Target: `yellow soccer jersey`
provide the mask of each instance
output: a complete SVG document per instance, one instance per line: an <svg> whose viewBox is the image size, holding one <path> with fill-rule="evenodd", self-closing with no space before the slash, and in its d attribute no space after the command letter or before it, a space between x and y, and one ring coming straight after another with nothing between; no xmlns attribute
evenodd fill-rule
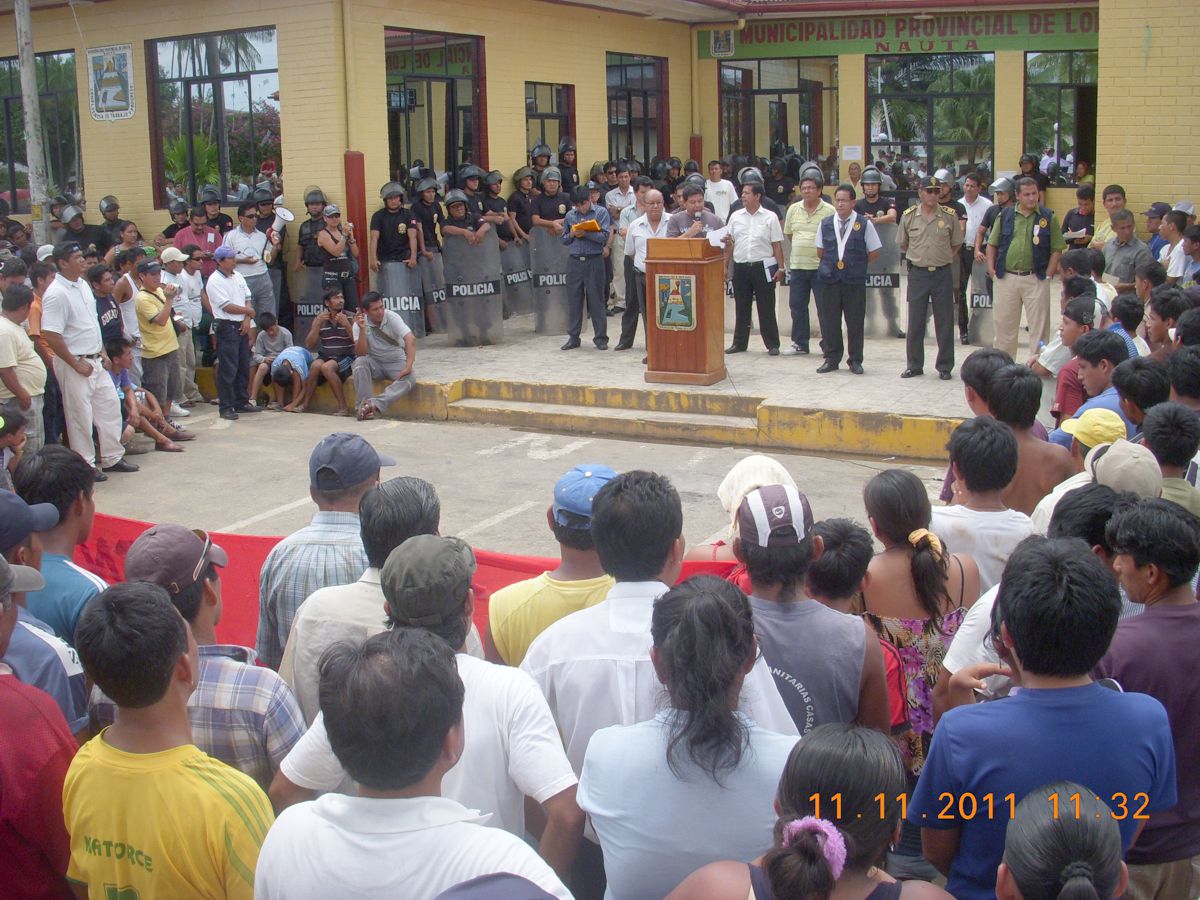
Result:
<svg viewBox="0 0 1200 900"><path fill-rule="evenodd" d="M258 852L274 817L267 797L252 779L189 744L154 754L126 753L106 743L103 732L78 750L64 782L64 816L72 847L67 879L85 885L92 900L149 900L153 898L251 898Z"/></svg>

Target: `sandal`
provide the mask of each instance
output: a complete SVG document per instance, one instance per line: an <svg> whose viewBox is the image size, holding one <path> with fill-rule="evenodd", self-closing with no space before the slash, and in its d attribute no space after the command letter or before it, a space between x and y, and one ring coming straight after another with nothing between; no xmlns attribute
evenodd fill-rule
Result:
<svg viewBox="0 0 1200 900"><path fill-rule="evenodd" d="M180 442L186 442L196 440L196 435L192 433L182 431L170 436L173 441Z"/></svg>
<svg viewBox="0 0 1200 900"><path fill-rule="evenodd" d="M167 452L183 452L184 448L169 440L167 443L156 443L155 448L156 451Z"/></svg>
<svg viewBox="0 0 1200 900"><path fill-rule="evenodd" d="M348 409L340 409L335 411L332 415L338 417L349 417L352 415Z"/></svg>
<svg viewBox="0 0 1200 900"><path fill-rule="evenodd" d="M283 411L283 406L276 402L272 402L267 405L266 409L270 411Z"/></svg>

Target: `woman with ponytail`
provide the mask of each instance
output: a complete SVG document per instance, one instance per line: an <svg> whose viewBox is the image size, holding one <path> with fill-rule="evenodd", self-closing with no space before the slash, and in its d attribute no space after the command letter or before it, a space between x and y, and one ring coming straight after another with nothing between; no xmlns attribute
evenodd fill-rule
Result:
<svg viewBox="0 0 1200 900"><path fill-rule="evenodd" d="M864 488L864 503L872 530L884 549L870 563L863 595L862 611L879 635L897 647L907 684L910 730L897 738L901 754L913 785L921 770L934 728L932 697L943 658L967 610L979 595L979 571L969 556L946 553L938 537L928 529L932 512L927 490L919 478L909 470L893 469L877 473ZM906 822L890 871L902 876L933 877L937 872L921 856L920 829Z"/></svg>
<svg viewBox="0 0 1200 900"><path fill-rule="evenodd" d="M1112 900L1125 894L1128 882L1128 869L1122 858L1122 840L1119 827L1110 808L1089 789L1072 782L1056 782L1027 794L1016 807L1014 817L1008 822L1003 860L997 871L996 895L999 900Z"/></svg>
<svg viewBox="0 0 1200 900"><path fill-rule="evenodd" d="M780 773L797 738L766 731L737 710L739 693L759 654L748 599L736 586L714 576L696 576L670 590L653 605L651 657L656 674L665 689L667 706L650 721L598 730L589 741L576 797L600 839L608 881L607 898L660 900L692 870L731 855L749 860L770 843L774 819L771 805Z"/></svg>
<svg viewBox="0 0 1200 900"><path fill-rule="evenodd" d="M903 806L901 798L907 787L906 772L894 743L878 731L857 725L832 724L816 727L792 750L779 783L775 807L779 814L774 831L774 847L752 862L717 862L695 872L668 896L668 900L911 900L948 900L950 895L925 881L896 882L881 869L889 847L897 838Z"/></svg>

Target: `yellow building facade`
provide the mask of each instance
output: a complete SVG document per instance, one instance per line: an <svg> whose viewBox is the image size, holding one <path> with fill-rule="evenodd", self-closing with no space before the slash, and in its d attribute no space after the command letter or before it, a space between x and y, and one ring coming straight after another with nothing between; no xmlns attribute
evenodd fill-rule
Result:
<svg viewBox="0 0 1200 900"><path fill-rule="evenodd" d="M164 88L160 74L180 65L191 36L271 31L271 50L260 52L243 80L237 58L209 79L226 91L228 108L261 110L258 128L231 124L255 165L271 160L282 176L287 204L299 213L303 187L317 183L334 201L347 201L345 151L362 153L367 210L374 209L377 188L420 155L467 156L485 168L510 173L524 163L535 126L576 137L581 170L627 145L700 161L734 152L770 156L779 147L827 160L829 175L845 178L848 164L891 152L932 172L944 153L960 167L986 162L993 172L1012 171L1031 140L1028 116L1030 91L1049 97L1073 104L1071 141L1095 159L1097 186L1116 180L1129 189L1131 209L1196 194L1200 184L1200 127L1187 109L1186 67L1200 42L1200 21L1161 1L1112 0L1052 7L940 10L933 14L806 15L726 21L675 20L556 2L500 0L433 4L406 0L267 0L254 4L213 0L200 4L107 0L87 5L34 8L36 53L74 53L79 157L73 170L88 200L88 221L98 220L98 198L113 193L146 235L167 224L167 174L165 129L209 114L202 76ZM1030 54L1098 53L1098 69L1077 82L1035 85ZM976 135L952 100L981 86L990 126ZM614 98L624 62L655 61L622 109ZM130 47L123 70L90 73L96 48ZM22 153L8 106L9 189L20 191ZM1074 203L1073 187L1051 190L1051 204L1064 210ZM13 29L0 40L0 56L16 56ZM530 117L540 98L550 106L546 126ZM220 174L257 181L258 170L232 172L226 159ZM649 138L625 121L654 121ZM628 127L631 141L614 141L613 129ZM457 109L446 111L447 91L457 91ZM981 75L970 60L984 56L988 72ZM918 56L928 63L924 75L913 75ZM955 114L954 134L937 130ZM914 79L907 95L898 75ZM117 88L96 99L103 83Z"/></svg>

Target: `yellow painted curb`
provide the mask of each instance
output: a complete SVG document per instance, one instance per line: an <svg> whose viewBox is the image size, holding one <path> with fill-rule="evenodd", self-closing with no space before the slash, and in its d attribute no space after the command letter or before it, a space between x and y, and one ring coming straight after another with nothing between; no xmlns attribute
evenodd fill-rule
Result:
<svg viewBox="0 0 1200 900"><path fill-rule="evenodd" d="M443 383L423 382L391 409L391 416L418 420L451 421L512 426L545 431L807 452L935 460L945 460L945 444L961 419L785 406L758 398L696 392L533 383L490 379L466 378ZM324 384L316 393L309 408L317 412L332 412L336 406L331 390ZM724 417L725 421L688 422L654 418L654 412ZM215 394L212 369L197 369L197 383L205 397ZM505 403L579 407L579 413L507 407ZM605 415L605 410L642 410L646 415ZM347 400L353 406L353 385L346 382ZM455 405L460 400L478 401L468 405ZM744 420L744 424L727 420L732 417Z"/></svg>

